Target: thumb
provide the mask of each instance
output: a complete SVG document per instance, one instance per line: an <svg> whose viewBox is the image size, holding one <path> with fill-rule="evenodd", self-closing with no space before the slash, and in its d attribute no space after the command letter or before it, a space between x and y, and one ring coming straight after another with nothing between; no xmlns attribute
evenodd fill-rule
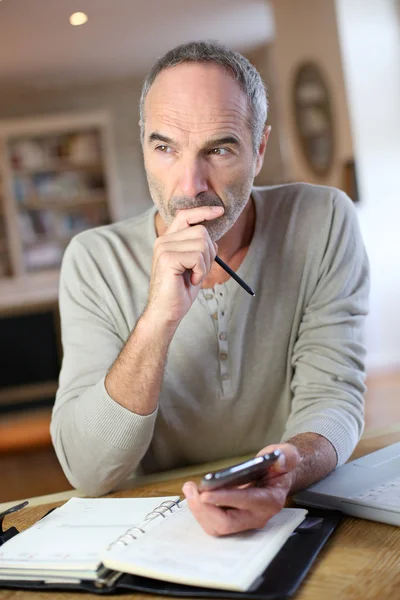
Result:
<svg viewBox="0 0 400 600"><path fill-rule="evenodd" d="M279 448L281 455L271 468L272 471L280 474L289 472L293 470L297 467L300 462L301 458L299 452L295 446L291 444L284 444Z"/></svg>
<svg viewBox="0 0 400 600"><path fill-rule="evenodd" d="M300 462L301 458L298 449L292 444L286 443L284 444L277 444L268 446L262 449L257 455L257 456L271 452L274 450L279 450L281 454L275 463L270 467L269 471L272 473L277 473L282 474L294 470Z"/></svg>
<svg viewBox="0 0 400 600"><path fill-rule="evenodd" d="M187 482L183 485L182 490L185 496L188 500L191 498L197 497L199 496L199 492L197 487L195 483L191 481L190 481L188 482Z"/></svg>

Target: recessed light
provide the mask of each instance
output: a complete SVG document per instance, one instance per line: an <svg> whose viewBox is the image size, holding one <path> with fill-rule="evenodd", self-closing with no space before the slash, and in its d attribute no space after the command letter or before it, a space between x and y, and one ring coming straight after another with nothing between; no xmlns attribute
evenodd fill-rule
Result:
<svg viewBox="0 0 400 600"><path fill-rule="evenodd" d="M85 24L88 20L88 18L86 14L82 12L76 12L71 15L69 20L71 25L75 26L79 26Z"/></svg>

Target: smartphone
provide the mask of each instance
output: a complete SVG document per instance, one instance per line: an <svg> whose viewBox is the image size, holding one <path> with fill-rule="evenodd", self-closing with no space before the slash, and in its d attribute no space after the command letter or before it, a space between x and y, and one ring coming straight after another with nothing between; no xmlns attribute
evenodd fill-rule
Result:
<svg viewBox="0 0 400 600"><path fill-rule="evenodd" d="M200 482L199 487L199 491L209 491L229 487L237 486L256 481L264 476L268 468L278 459L281 453L278 449L272 452L243 462L218 471L207 473Z"/></svg>

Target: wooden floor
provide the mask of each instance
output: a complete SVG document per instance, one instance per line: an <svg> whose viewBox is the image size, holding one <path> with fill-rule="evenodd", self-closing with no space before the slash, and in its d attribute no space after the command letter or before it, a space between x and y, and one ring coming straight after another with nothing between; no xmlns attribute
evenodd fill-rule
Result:
<svg viewBox="0 0 400 600"><path fill-rule="evenodd" d="M0 493L0 502L4 502L29 497L48 494L71 489L70 485L62 472L55 454L50 444L50 439L48 433L43 434L43 426L39 425L44 416L38 414L31 432L30 448L24 448L23 440L24 434L21 428L15 428L16 433L13 437L15 446L13 452L5 452L7 430L7 422L0 423L0 474L1 478ZM372 431L400 423L400 371L384 373L368 378L368 391L366 395L365 431L367 435ZM49 420L49 413L45 419Z"/></svg>

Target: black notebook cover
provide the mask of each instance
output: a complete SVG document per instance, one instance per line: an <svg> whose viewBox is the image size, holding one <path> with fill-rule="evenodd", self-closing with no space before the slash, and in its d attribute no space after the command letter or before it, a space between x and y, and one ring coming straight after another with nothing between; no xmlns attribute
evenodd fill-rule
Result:
<svg viewBox="0 0 400 600"><path fill-rule="evenodd" d="M244 592L238 592L205 588L172 583L128 574L121 575L112 587L100 587L91 581L83 581L78 584L47 583L28 581L0 581L0 587L7 588L37 590L60 590L83 591L104 595L108 594L136 592L179 597L216 598L240 598L252 600L283 600L291 596L295 593L307 574L318 554L338 524L342 516L340 512L315 509L311 508L305 520L287 541L278 554L268 566L251 590Z"/></svg>

